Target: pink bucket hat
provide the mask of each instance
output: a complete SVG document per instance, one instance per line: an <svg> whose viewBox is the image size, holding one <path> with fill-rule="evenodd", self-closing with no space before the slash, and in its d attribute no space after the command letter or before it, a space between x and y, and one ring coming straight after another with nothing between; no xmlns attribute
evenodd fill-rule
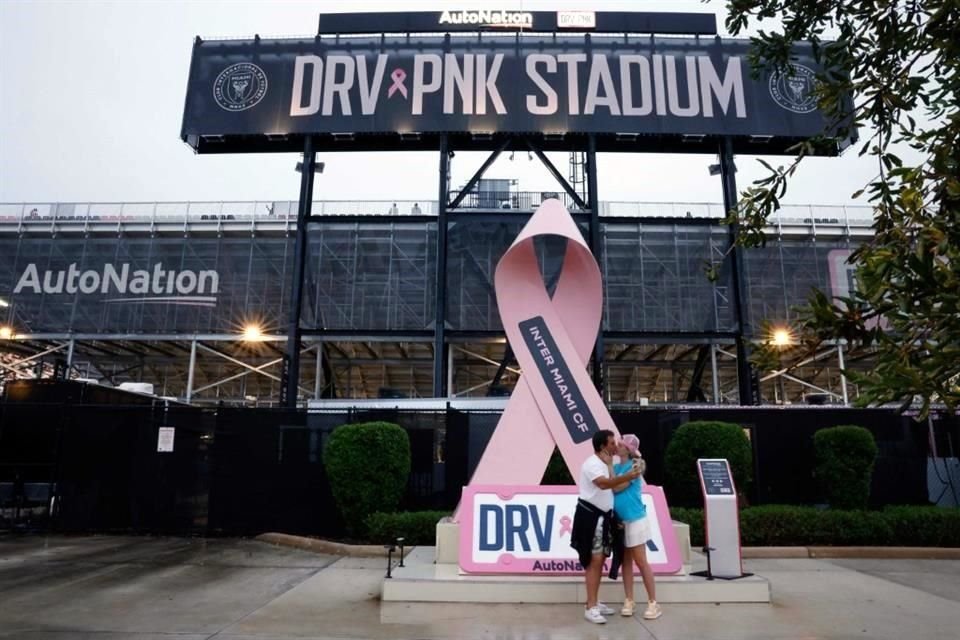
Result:
<svg viewBox="0 0 960 640"><path fill-rule="evenodd" d="M621 442L627 449L631 455L639 456L639 439L633 434L626 434L621 437Z"/></svg>

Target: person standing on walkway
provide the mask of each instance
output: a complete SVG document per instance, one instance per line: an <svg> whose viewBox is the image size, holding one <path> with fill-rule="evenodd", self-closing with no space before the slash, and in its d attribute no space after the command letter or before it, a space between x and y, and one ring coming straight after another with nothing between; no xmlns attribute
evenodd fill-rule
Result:
<svg viewBox="0 0 960 640"><path fill-rule="evenodd" d="M622 569L625 594L625 602L620 614L626 617L632 617L635 611L634 594L634 563L640 570L647 596L647 607L643 614L643 619L650 620L658 618L663 614L661 608L656 601L655 583L653 571L646 556L646 544L652 537L650 521L646 514L646 508L642 500L642 475L627 484L614 490L614 510L625 529L625 551ZM617 453L621 462L612 466L611 474L624 474L630 471L637 471L642 474L645 468L645 463L639 453L639 441L636 435L628 434L622 437L619 443Z"/></svg>
<svg viewBox="0 0 960 640"><path fill-rule="evenodd" d="M641 474L633 469L622 475L613 476L609 470L617 446L614 433L609 430L598 430L592 437L594 453L583 463L578 480L579 496L571 534L571 545L577 552L585 573L587 600L584 615L585 619L596 624L606 623L605 615L613 615L615 611L599 601L599 590L605 558L611 554L614 522L614 488L625 487Z"/></svg>

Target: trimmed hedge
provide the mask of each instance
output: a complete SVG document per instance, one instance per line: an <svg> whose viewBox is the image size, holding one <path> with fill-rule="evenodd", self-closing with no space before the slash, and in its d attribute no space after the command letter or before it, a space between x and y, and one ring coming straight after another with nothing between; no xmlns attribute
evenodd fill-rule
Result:
<svg viewBox="0 0 960 640"><path fill-rule="evenodd" d="M891 528L893 538L900 540L911 540L914 546L930 546L953 547L960 546L960 509L893 506L888 506L882 512Z"/></svg>
<svg viewBox="0 0 960 640"><path fill-rule="evenodd" d="M741 539L743 546L850 546L854 545L887 546L960 547L960 509L917 506L892 506L879 511L842 511L783 505L770 505L744 508L740 516ZM383 544L404 536L406 545L435 545L435 526L441 518L451 515L445 511L423 511L419 512L375 513L366 519L367 539L370 543ZM692 547L698 548L704 545L703 509L670 507L671 519L689 524Z"/></svg>
<svg viewBox="0 0 960 640"><path fill-rule="evenodd" d="M684 506L697 506L703 503L696 466L697 458L724 458L728 460L738 491L744 493L752 481L753 462L751 444L742 428L738 424L710 421L696 421L683 424L673 435L666 449L664 462L665 466L666 493L671 503Z"/></svg>
<svg viewBox="0 0 960 640"><path fill-rule="evenodd" d="M923 546L960 547L960 509L919 506L892 506L879 511L851 511L782 505L768 505L744 508L740 513L741 542L745 546L846 546L857 545L880 546ZM692 547L701 547L704 543L703 509L670 508L672 519L690 524Z"/></svg>
<svg viewBox="0 0 960 640"><path fill-rule="evenodd" d="M366 520L367 537L370 542L385 544L393 541L399 537L405 537L405 545L419 545L432 546L436 544L436 526L439 520L452 514L445 511L419 511L421 512L377 513L371 514Z"/></svg>
<svg viewBox="0 0 960 640"><path fill-rule="evenodd" d="M817 431L814 436L814 443L816 460L815 475L831 507L838 509L865 509L868 504L872 476L878 449L872 433L866 429L856 426L838 426Z"/></svg>
<svg viewBox="0 0 960 640"><path fill-rule="evenodd" d="M411 465L410 443L407 433L398 425L385 422L372 422L339 426L332 432L324 452L324 463L332 492L351 535L363 534L364 522L369 515L377 511L393 511L398 507L405 492Z"/></svg>

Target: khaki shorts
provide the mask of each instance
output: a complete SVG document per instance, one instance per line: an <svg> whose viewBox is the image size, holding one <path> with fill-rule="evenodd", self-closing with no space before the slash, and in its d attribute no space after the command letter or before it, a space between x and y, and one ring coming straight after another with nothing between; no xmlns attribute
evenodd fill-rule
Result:
<svg viewBox="0 0 960 640"><path fill-rule="evenodd" d="M592 553L595 555L600 555L604 553L603 544L603 519L601 518L598 522L593 538L592 545Z"/></svg>

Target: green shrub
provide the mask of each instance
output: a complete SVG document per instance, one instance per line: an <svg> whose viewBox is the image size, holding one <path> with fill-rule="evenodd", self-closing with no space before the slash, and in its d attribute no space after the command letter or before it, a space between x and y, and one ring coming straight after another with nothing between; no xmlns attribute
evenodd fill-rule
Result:
<svg viewBox="0 0 960 640"><path fill-rule="evenodd" d="M904 545L903 541L894 540L891 528L881 512L858 510L848 511L833 509L822 510L808 544L837 546L856 545L881 546L892 545Z"/></svg>
<svg viewBox="0 0 960 640"><path fill-rule="evenodd" d="M395 541L399 536L405 538L405 545L420 545L433 546L436 542L436 526L439 520L451 514L445 511L420 511L422 512L372 513L366 520L366 539L372 543L384 544Z"/></svg>
<svg viewBox="0 0 960 640"><path fill-rule="evenodd" d="M411 463L409 437L399 425L383 422L339 426L331 435L324 451L324 463L332 492L351 535L362 535L364 521L370 514L379 511L393 511L398 507L406 489Z"/></svg>
<svg viewBox="0 0 960 640"><path fill-rule="evenodd" d="M960 547L960 509L954 508L889 506L881 512L891 528L892 538L905 546L929 546Z"/></svg>
<svg viewBox="0 0 960 640"><path fill-rule="evenodd" d="M811 532L816 528L820 512L812 507L801 507L782 505L766 505L743 509L740 516L741 543L746 546L786 546L811 544Z"/></svg>
<svg viewBox="0 0 960 640"><path fill-rule="evenodd" d="M889 507L881 511L818 509L807 507L780 505L768 505L742 509L740 516L741 541L744 546L937 546L960 547L960 509L948 509L924 506L903 506Z"/></svg>
<svg viewBox="0 0 960 640"><path fill-rule="evenodd" d="M863 509L867 507L874 464L878 450L872 434L864 428L855 426L839 426L818 431L814 434L814 443L816 460L815 475L825 494L828 503L835 509Z"/></svg>
<svg viewBox="0 0 960 640"><path fill-rule="evenodd" d="M541 485L573 485L574 481L558 448L555 448L541 480Z"/></svg>
<svg viewBox="0 0 960 640"><path fill-rule="evenodd" d="M666 493L671 503L683 506L698 506L703 502L696 467L696 459L701 458L724 458L728 460L739 492L745 492L752 480L753 465L751 444L740 425L723 422L704 421L684 423L673 435L667 447L664 460L665 466Z"/></svg>

